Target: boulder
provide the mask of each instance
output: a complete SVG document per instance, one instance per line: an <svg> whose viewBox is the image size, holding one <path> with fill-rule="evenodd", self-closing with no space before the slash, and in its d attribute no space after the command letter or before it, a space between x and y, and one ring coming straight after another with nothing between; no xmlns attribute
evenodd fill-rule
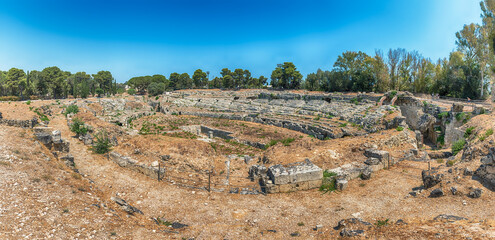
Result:
<svg viewBox="0 0 495 240"><path fill-rule="evenodd" d="M473 190L468 194L469 197L474 198L480 198L482 194L482 189L478 188L477 188Z"/></svg>
<svg viewBox="0 0 495 240"><path fill-rule="evenodd" d="M487 187L493 190L495 189L495 148L490 148L489 152L486 156L481 159L482 165L475 171L474 176L478 177L483 184Z"/></svg>
<svg viewBox="0 0 495 240"><path fill-rule="evenodd" d="M51 133L52 135L52 141L55 143L60 143L62 140L61 136L61 132L58 130L56 130Z"/></svg>
<svg viewBox="0 0 495 240"><path fill-rule="evenodd" d="M261 165L254 165L249 168L249 176L252 181L254 181L257 179L263 178L263 177L267 175L267 171L268 171L266 167Z"/></svg>
<svg viewBox="0 0 495 240"><path fill-rule="evenodd" d="M444 193L442 189L440 188L436 188L438 189L435 189L430 193L429 197L432 198L436 198L444 196Z"/></svg>
<svg viewBox="0 0 495 240"><path fill-rule="evenodd" d="M48 133L42 132L40 132L36 133L35 131L35 136L37 140L41 142L42 144L47 145L51 144L52 142L52 135Z"/></svg>
<svg viewBox="0 0 495 240"><path fill-rule="evenodd" d="M438 174L434 175L428 172L430 171L427 170L423 170L422 173L422 177L423 185L425 189L428 189L436 185L441 182L443 178L443 174Z"/></svg>
<svg viewBox="0 0 495 240"><path fill-rule="evenodd" d="M345 237L352 237L364 234L364 230L359 230L361 229L355 230L350 230L344 229L340 232L340 236Z"/></svg>

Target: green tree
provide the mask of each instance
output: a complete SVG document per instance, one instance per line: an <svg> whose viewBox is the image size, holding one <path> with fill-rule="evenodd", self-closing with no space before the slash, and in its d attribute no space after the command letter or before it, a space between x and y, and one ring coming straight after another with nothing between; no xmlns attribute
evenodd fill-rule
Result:
<svg viewBox="0 0 495 240"><path fill-rule="evenodd" d="M99 88L103 90L105 94L108 94L112 92L112 87L114 78L113 78L112 74L108 71L100 71L96 74L93 74L93 77L96 82L97 82Z"/></svg>
<svg viewBox="0 0 495 240"><path fill-rule="evenodd" d="M205 87L208 82L207 75L208 74L204 72L200 69L197 69L194 73L192 77L194 85L194 87L198 88L202 88Z"/></svg>
<svg viewBox="0 0 495 240"><path fill-rule="evenodd" d="M8 72L6 78L6 87L11 95L15 95L16 96L20 94L22 95L22 90L24 89L19 89L21 86L21 88L26 86L25 85L26 73L21 69L15 68L11 68Z"/></svg>
<svg viewBox="0 0 495 240"><path fill-rule="evenodd" d="M296 66L291 62L284 62L284 64L279 64L276 69L272 72L271 79L272 87L276 88L289 89L297 89L299 88L301 83L302 77L301 73L297 70Z"/></svg>
<svg viewBox="0 0 495 240"><path fill-rule="evenodd" d="M165 91L166 87L165 83L161 82L152 82L148 87L148 94L152 96L156 96L161 94Z"/></svg>
<svg viewBox="0 0 495 240"><path fill-rule="evenodd" d="M232 76L230 75L225 75L222 79L222 84L223 88L233 88L234 86L234 80Z"/></svg>

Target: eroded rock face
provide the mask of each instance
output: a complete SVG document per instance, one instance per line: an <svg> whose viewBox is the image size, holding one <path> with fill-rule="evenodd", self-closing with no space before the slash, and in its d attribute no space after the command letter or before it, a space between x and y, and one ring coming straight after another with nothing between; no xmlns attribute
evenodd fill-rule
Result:
<svg viewBox="0 0 495 240"><path fill-rule="evenodd" d="M481 182L487 186L489 188L493 190L495 189L495 148L490 148L489 152L486 156L481 159L482 165L476 170L475 175L476 177L480 178Z"/></svg>

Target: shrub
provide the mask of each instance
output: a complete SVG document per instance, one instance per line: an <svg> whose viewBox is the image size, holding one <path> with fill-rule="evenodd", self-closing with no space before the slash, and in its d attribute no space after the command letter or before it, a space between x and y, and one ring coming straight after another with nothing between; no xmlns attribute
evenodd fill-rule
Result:
<svg viewBox="0 0 495 240"><path fill-rule="evenodd" d="M107 133L105 132L107 131L101 131L94 135L96 141L95 145L92 148L93 152L97 153L98 154L103 154L107 153L111 150L111 146L109 138Z"/></svg>
<svg viewBox="0 0 495 240"><path fill-rule="evenodd" d="M347 123L343 123L338 126L340 127L346 127L347 125Z"/></svg>
<svg viewBox="0 0 495 240"><path fill-rule="evenodd" d="M395 91L392 91L390 92L388 97L391 98L395 97L396 94L397 96L397 91L393 90Z"/></svg>
<svg viewBox="0 0 495 240"><path fill-rule="evenodd" d="M437 116L441 119L443 119L448 117L449 116L449 112L442 112Z"/></svg>
<svg viewBox="0 0 495 240"><path fill-rule="evenodd" d="M95 93L99 96L97 97L101 97L101 96L104 92L104 90L100 88L97 88L95 91Z"/></svg>
<svg viewBox="0 0 495 240"><path fill-rule="evenodd" d="M404 129L402 126L398 126L396 130L399 131L403 131Z"/></svg>
<svg viewBox="0 0 495 240"><path fill-rule="evenodd" d="M459 121L463 120L465 116L465 113L463 112L461 113L457 113L455 116L456 120Z"/></svg>
<svg viewBox="0 0 495 240"><path fill-rule="evenodd" d="M464 147L466 143L467 142L463 139L459 140L454 143L453 142L452 149L452 154L455 155L464 148Z"/></svg>
<svg viewBox="0 0 495 240"><path fill-rule="evenodd" d="M67 116L69 114L77 114L79 111L79 109L77 105L73 104L71 105L70 105L66 108L65 112L65 116Z"/></svg>
<svg viewBox="0 0 495 240"><path fill-rule="evenodd" d="M136 94L136 90L133 88L129 89L128 88L127 93L130 95L135 95Z"/></svg>
<svg viewBox="0 0 495 240"><path fill-rule="evenodd" d="M70 130L75 133L76 133L77 136L81 135L85 135L88 131L87 127L85 127L85 125L83 121L79 118L74 118L72 123L70 127Z"/></svg>
<svg viewBox="0 0 495 240"><path fill-rule="evenodd" d="M488 129L483 135L479 136L479 140L482 141L483 141L488 137L493 134L493 129Z"/></svg>
<svg viewBox="0 0 495 240"><path fill-rule="evenodd" d="M441 143L439 144L443 146L445 143L445 136L446 135L442 134L441 135L437 137L437 143Z"/></svg>
<svg viewBox="0 0 495 240"><path fill-rule="evenodd" d="M31 103L31 101L29 99L26 103L26 105L30 105Z"/></svg>
<svg viewBox="0 0 495 240"><path fill-rule="evenodd" d="M467 128L464 135L464 138L468 138L472 133L475 128L474 126Z"/></svg>

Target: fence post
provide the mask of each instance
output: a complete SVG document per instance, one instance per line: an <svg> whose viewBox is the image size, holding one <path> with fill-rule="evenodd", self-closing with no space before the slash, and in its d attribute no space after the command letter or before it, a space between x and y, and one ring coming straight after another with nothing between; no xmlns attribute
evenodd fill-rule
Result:
<svg viewBox="0 0 495 240"><path fill-rule="evenodd" d="M208 192L211 192L211 171L212 170L208 171Z"/></svg>
<svg viewBox="0 0 495 240"><path fill-rule="evenodd" d="M226 183L229 187L230 186L229 182L230 166L230 160L226 160L228 161L225 161L227 170L226 179Z"/></svg>

